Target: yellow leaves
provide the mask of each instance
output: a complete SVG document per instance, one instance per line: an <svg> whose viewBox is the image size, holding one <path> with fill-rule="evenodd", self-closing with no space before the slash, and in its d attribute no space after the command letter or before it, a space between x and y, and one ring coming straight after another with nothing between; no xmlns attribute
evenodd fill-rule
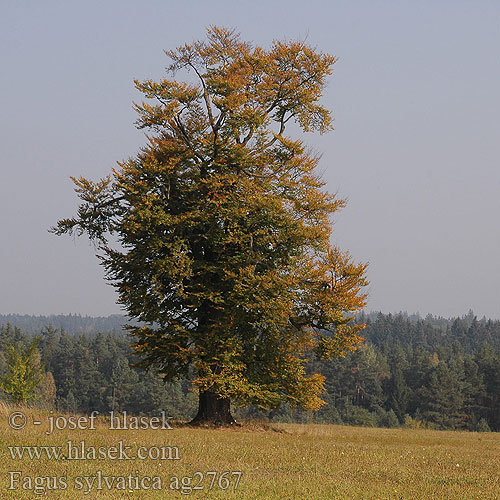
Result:
<svg viewBox="0 0 500 500"><path fill-rule="evenodd" d="M327 281L325 282L332 295L334 295L337 303L343 304L342 309L346 311L356 311L361 309L365 306L366 294L360 293L362 288L368 285L368 281L365 275L368 264L354 263L351 258L348 252L342 252L336 247L331 247L328 251L324 263Z"/></svg>
<svg viewBox="0 0 500 500"><path fill-rule="evenodd" d="M348 254L330 246L331 226L329 217L346 203L323 190L324 183L316 172L320 157L308 150L302 141L285 136L285 129L292 120L304 130L330 130L332 117L320 102L325 81L336 58L320 53L301 42L275 42L269 50L242 41L235 31L211 25L205 41L192 42L167 53L171 72L187 71L190 83L171 79L134 81L147 101L136 105L139 126L153 131L139 154L113 169L114 176L95 183L82 178L74 179L82 203L77 218L60 221L58 234L78 228L100 238L105 230L116 231L122 251L105 248L104 266L130 316L155 327L144 329L131 327L137 339L136 349L146 356L143 365L158 364L168 378L194 367L197 373L195 384L202 390L213 390L222 395L263 406L276 405L285 400L305 408L318 409L323 403L319 397L325 380L319 375L305 375L305 358L314 348L324 357L343 354L358 345L361 326L350 324L350 314L365 305L366 265L353 263Z"/></svg>
<svg viewBox="0 0 500 500"><path fill-rule="evenodd" d="M331 118L327 109L315 104L321 96L322 88L325 82L325 77L332 73L331 67L335 62L335 58L327 54L318 53L301 42L287 42L275 41L272 49L269 53L269 59L272 70L267 71L263 79L264 85L269 94L277 95L278 99L271 101L271 105L275 111L275 119L283 123L287 112L292 114L305 131L316 130L324 132L331 128Z"/></svg>
<svg viewBox="0 0 500 500"><path fill-rule="evenodd" d="M140 91L148 98L153 99L157 99L164 104L167 103L188 104L200 98L200 87L191 85L184 82L180 82L173 80L163 79L159 82L155 82L151 80L140 81L134 80L135 87Z"/></svg>
<svg viewBox="0 0 500 500"><path fill-rule="evenodd" d="M93 203L97 203L99 200L99 196L109 188L111 183L111 176L108 175L96 182L87 179L81 176L77 178L70 176L70 178L76 186L75 190L80 196L82 200Z"/></svg>
<svg viewBox="0 0 500 500"><path fill-rule="evenodd" d="M141 104L134 103L133 106L140 116L136 123L139 128L150 128L161 127L166 128L170 125L172 120L178 112L180 104L174 101L163 104L154 105L144 102Z"/></svg>
<svg viewBox="0 0 500 500"><path fill-rule="evenodd" d="M328 336L321 334L317 334L317 341L315 347L315 353L319 359L329 360L335 357L344 357L349 352L355 351L363 340L363 338L356 334L366 326L352 323L348 325L343 324L337 325L332 335Z"/></svg>
<svg viewBox="0 0 500 500"><path fill-rule="evenodd" d="M302 408L314 410L318 410L322 406L326 404L318 395L325 391L324 380L325 382L325 376L318 374L314 374L305 378L302 384L300 398L299 402Z"/></svg>
<svg viewBox="0 0 500 500"><path fill-rule="evenodd" d="M211 137L212 152L217 152L217 147L229 143L250 145L262 147L260 141L250 142L250 138L275 133L282 137L287 122L293 118L305 131L318 130L323 133L331 128L331 118L327 109L318 104L326 78L330 73L336 58L320 53L300 42L275 42L269 51L241 40L239 34L230 29L211 26L207 31L207 41L198 41L165 52L172 62L168 69L173 73L183 69L193 73L197 81L196 85L166 79L156 82L151 80L135 81L136 88L148 98L157 101L155 105L134 105L139 114L138 127L162 127L183 139L188 147L195 148L195 141L203 141L205 136ZM197 138L190 133L194 120L197 124ZM274 130L272 121L278 129Z"/></svg>

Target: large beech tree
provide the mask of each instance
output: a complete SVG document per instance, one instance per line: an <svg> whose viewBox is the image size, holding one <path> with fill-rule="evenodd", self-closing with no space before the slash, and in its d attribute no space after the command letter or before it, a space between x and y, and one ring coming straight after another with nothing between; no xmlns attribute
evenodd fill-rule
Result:
<svg viewBox="0 0 500 500"><path fill-rule="evenodd" d="M297 130L326 132L331 128L330 112L318 103L335 58L317 51L300 42L274 42L269 50L242 41L236 32L211 26L206 39L165 52L172 64L167 68L170 78L134 82L147 100L135 106L139 116L137 124L148 131L146 146L133 158L119 164L112 174L97 182L73 177L81 203L76 217L59 221L52 232L86 234L98 244L98 255L110 281L118 291L120 305L142 326L129 326L142 366L157 366L168 381L194 372L193 386L199 391L199 411L194 421L231 423L230 401L273 408L286 401L303 408L318 409L322 404L323 376L306 373L304 365L309 356L334 357L354 349L361 340L358 334L363 325L353 324L351 314L365 305L366 265L357 263L331 243L331 217L345 202L326 192L316 169L319 158L307 150L302 141L285 136L285 125L294 122Z"/></svg>

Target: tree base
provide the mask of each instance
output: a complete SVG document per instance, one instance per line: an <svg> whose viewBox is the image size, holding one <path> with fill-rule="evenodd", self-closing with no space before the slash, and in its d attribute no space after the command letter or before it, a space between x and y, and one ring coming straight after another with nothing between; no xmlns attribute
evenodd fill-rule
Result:
<svg viewBox="0 0 500 500"><path fill-rule="evenodd" d="M230 399L225 397L221 397L216 394L209 391L199 393L199 406L198 413L190 423L190 425L200 426L204 425L217 426L234 425L236 422L230 411Z"/></svg>

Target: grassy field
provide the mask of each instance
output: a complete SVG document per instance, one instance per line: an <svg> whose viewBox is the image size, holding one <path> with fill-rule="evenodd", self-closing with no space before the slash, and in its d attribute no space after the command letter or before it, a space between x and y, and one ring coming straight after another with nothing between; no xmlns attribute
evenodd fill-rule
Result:
<svg viewBox="0 0 500 500"><path fill-rule="evenodd" d="M198 429L172 424L173 430L110 430L107 419L96 420L95 430L57 429L49 436L49 417L58 415L34 410L20 410L27 416L26 427L16 431L9 426L9 415L20 409L0 406L1 431L0 438L0 498L21 500L37 498L70 499L159 499L174 498L291 500L372 499L453 500L500 499L500 433L483 433L445 432L425 430L358 428L324 425L299 425L245 426L233 429ZM80 451L83 440L88 460L76 460L48 458L12 458L9 446L61 446L66 454L69 441ZM126 452L119 461L120 456L114 448L121 442ZM238 488L233 490L239 474L222 474L242 471ZM98 446L107 458L92 455L94 449L98 455ZM22 417L17 416L14 424L23 424ZM34 493L36 484L42 495ZM191 490L195 485L204 489ZM159 477L151 482L147 477Z"/></svg>

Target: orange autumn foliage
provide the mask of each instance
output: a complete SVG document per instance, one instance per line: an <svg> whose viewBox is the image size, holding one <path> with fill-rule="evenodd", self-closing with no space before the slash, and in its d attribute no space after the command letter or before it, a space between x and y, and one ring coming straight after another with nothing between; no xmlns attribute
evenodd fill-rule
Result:
<svg viewBox="0 0 500 500"><path fill-rule="evenodd" d="M323 376L306 374L304 366L308 356L337 357L359 345L362 326L353 323L352 313L363 308L366 265L354 263L347 253L332 246L331 216L346 203L326 191L317 171L319 158L309 152L301 140L285 136L286 125L293 122L304 131L326 132L332 128L331 114L319 102L335 58L319 52L301 42L275 41L269 50L245 42L233 31L211 26L205 39L165 52L170 59L169 78L135 83L147 100L136 105L139 127L149 131L148 143L136 157L119 164L111 175L98 182L74 178L81 203L77 217L63 220L52 230L56 233L86 233L99 244L101 261L129 316L144 324L130 327L142 365L158 367L168 380L195 371L194 385L201 393L208 392L245 404L273 407L285 402L314 410L322 406ZM121 248L108 241L110 233ZM184 71L186 81L177 78Z"/></svg>

